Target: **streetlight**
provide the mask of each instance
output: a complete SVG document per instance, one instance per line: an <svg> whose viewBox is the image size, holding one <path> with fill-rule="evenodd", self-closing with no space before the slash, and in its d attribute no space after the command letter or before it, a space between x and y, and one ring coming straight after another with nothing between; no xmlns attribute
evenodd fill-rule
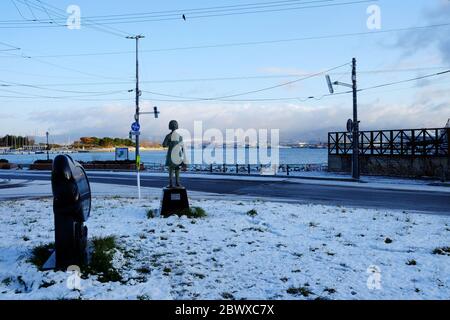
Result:
<svg viewBox="0 0 450 320"><path fill-rule="evenodd" d="M352 88L353 96L353 120L349 119L347 126L347 130L352 133L352 145L353 149L352 156L352 175L353 179L358 180L360 179L359 153L359 125L357 107L357 91L356 64L356 60L354 57L352 60L352 84L343 83L338 81L332 82L330 76L326 74L326 78L330 94L334 94L334 90L333 86L336 85Z"/></svg>

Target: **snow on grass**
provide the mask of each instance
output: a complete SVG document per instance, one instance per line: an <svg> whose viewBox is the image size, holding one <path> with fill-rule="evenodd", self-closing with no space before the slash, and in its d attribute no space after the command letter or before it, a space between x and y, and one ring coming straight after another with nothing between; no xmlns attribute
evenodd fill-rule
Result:
<svg viewBox="0 0 450 320"><path fill-rule="evenodd" d="M81 290L70 290L67 286L68 272L41 271L29 261L34 247L53 242L52 199L11 201L0 202L0 299L317 299L448 299L450 295L450 257L448 253L450 230L450 218L445 216L413 214L406 212L255 201L230 201L194 200L191 205L205 209L206 217L194 219L174 216L169 218L152 217L148 212L159 207L159 200L154 198L142 202L126 197L95 197L89 223L89 239L114 236L118 247L111 262L121 277L121 282L102 282L99 275L90 275L81 281ZM373 276L372 270L380 270L380 289L370 290L367 283Z"/></svg>

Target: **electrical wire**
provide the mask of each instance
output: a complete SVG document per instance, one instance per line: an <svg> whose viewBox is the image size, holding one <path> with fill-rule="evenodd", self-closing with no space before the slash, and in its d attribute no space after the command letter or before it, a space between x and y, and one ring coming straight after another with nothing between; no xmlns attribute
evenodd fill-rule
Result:
<svg viewBox="0 0 450 320"><path fill-rule="evenodd" d="M188 18L190 19L209 18L250 14L261 13L279 12L286 11L299 10L306 9L321 8L341 6L345 6L373 2L379 0L361 0L357 1L352 1L336 3L332 3L319 5L314 5L295 7L261 10L249 10L241 12L231 12L225 13L192 15ZM84 22L83 25L88 26L108 26L114 24L125 24L134 23L153 22L175 20L179 20L181 16L177 15L177 16L165 18L154 18L123 21L109 21L105 23L89 22L91 20L84 18L83 20L89 23ZM22 28L45 27L56 27L53 25L35 25L37 26L29 25L17 25L17 22L15 26L8 26L3 25L0 28ZM324 2L323 0L321 1L311 1L311 3L316 2Z"/></svg>
<svg viewBox="0 0 450 320"><path fill-rule="evenodd" d="M183 14L187 15L198 12L203 13L207 13L227 11L243 10L272 7L287 6L291 6L301 4L320 3L338 1L336 0L317 0L313 1L297 0L289 0L285 1L281 1L263 2L248 4L233 5L197 8L169 10L139 13L119 14L92 16L87 16L88 20L107 21L113 19L120 19L160 17L175 16L178 18ZM21 20L2 20L0 23L25 23ZM41 2L40 0L35 1Z"/></svg>
<svg viewBox="0 0 450 320"><path fill-rule="evenodd" d="M268 87L263 88L255 90L243 92L235 94L227 95L216 97L203 98L193 97L187 97L165 94L157 93L150 91L141 91L143 92L170 97L176 97L186 99L190 99L194 101L203 100L207 101L216 100L220 100L237 97L267 91L286 86L296 83L318 76L345 66L349 65L349 63L345 63L347 64L340 65L327 70L316 73L300 78L290 81Z"/></svg>
<svg viewBox="0 0 450 320"><path fill-rule="evenodd" d="M450 26L450 22L448 23L409 27L390 29L386 29L375 31L336 34L324 35L305 37L282 39L255 41L215 44L166 48L140 50L140 53L152 53L189 50L202 49L222 48L227 47L236 47L258 45L272 44L307 41L318 40L324 40L341 38L384 34L388 33L409 31L416 30L423 30L431 28L441 28ZM51 55L36 55L35 58L50 58L73 57L96 56L114 55L131 54L135 54L135 51L109 51L90 53L55 54Z"/></svg>
<svg viewBox="0 0 450 320"><path fill-rule="evenodd" d="M414 81L421 80L429 78L446 74L450 73L450 70L446 70L446 71L439 72L422 76L404 80L393 82L377 85L361 89L358 89L359 92L364 91L380 88L384 87L389 86L406 83Z"/></svg>
<svg viewBox="0 0 450 320"><path fill-rule="evenodd" d="M46 87L20 83L3 81L4 80L0 80L0 87L24 87L42 90L49 90L57 92L69 93L86 94L112 94L128 92L128 90L103 91L84 91L66 90L50 88L46 88Z"/></svg>
<svg viewBox="0 0 450 320"><path fill-rule="evenodd" d="M67 19L65 11L52 5L48 4L42 0L37 2L37 4L22 0L14 0L23 4L27 4L35 9L45 13L50 16L51 13L57 17L57 18L62 19L66 22ZM87 21L90 23L82 24L90 27L99 31L107 33L123 38L132 34L130 34L121 30L108 26L103 26L97 23L93 22L89 22L90 20L86 18L83 18L83 21ZM50 20L52 21L47 21L39 20L40 23L44 23L44 25L35 25L30 27L36 28L43 27L59 27L63 26L65 27L69 26L65 23L62 25L58 24L54 25L55 19Z"/></svg>
<svg viewBox="0 0 450 320"><path fill-rule="evenodd" d="M347 91L338 92L331 94L325 94L318 97L314 96L302 97L294 97L272 98L241 99L212 99L204 98L196 100L192 100L187 97L177 96L173 95L169 95L158 93L145 91L147 92L156 95L171 97L175 97L184 98L184 100L179 100L171 99L173 100L163 99L152 99L152 101L169 102L190 102L205 101L216 100L222 102L253 102L276 101L289 101L298 100L302 102L309 100L314 100L319 101L326 97L330 97L335 96L344 95L353 93L352 89ZM403 80L394 82L386 83L378 85L356 90L359 92L361 92L394 85L420 80L443 75L450 74L450 70L446 70L444 71L435 73L413 78Z"/></svg>

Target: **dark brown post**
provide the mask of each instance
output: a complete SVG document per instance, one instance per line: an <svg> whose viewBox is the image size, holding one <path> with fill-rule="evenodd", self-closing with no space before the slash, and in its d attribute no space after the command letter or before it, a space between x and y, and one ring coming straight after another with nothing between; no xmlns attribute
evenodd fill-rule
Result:
<svg viewBox="0 0 450 320"><path fill-rule="evenodd" d="M335 134L336 153L336 155L339 155L339 136L337 132Z"/></svg>
<svg viewBox="0 0 450 320"><path fill-rule="evenodd" d="M391 129L390 134L390 154L393 155L394 151L394 143L393 132Z"/></svg>

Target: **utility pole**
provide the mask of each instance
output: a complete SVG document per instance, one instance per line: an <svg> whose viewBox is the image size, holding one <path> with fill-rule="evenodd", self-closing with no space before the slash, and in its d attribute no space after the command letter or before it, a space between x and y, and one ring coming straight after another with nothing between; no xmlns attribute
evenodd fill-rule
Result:
<svg viewBox="0 0 450 320"><path fill-rule="evenodd" d="M136 108L135 115L135 123L139 126L140 109L139 102L141 93L139 87L139 40L145 38L144 36L140 35L134 36L128 36L127 39L132 39L136 41L136 76L135 99ZM135 158L136 162L137 178L138 194L138 198L141 199L140 180L140 141L139 132L136 132L135 138L136 144L136 154Z"/></svg>
<svg viewBox="0 0 450 320"><path fill-rule="evenodd" d="M334 94L334 86L342 86L352 88L353 98L353 120L349 118L347 125L347 130L352 133L352 178L356 180L360 179L359 152L359 125L357 107L357 94L358 90L357 86L356 65L356 58L352 58L352 84L343 83L338 81L332 82L329 75L326 75L326 78L330 94Z"/></svg>
<svg viewBox="0 0 450 320"><path fill-rule="evenodd" d="M359 152L359 124L358 120L357 101L357 88L356 65L356 58L352 58L352 79L353 101L353 141L352 164L352 175L353 179L360 180Z"/></svg>

